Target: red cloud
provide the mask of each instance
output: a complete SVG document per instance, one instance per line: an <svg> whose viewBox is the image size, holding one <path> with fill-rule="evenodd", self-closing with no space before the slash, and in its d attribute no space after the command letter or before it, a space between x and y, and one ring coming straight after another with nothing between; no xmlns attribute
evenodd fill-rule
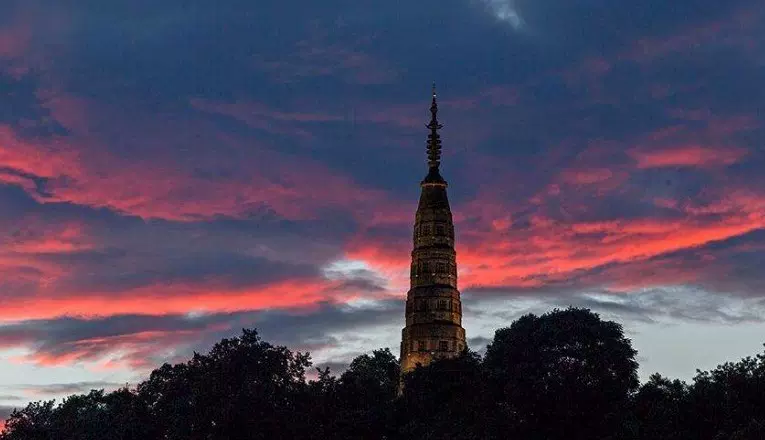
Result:
<svg viewBox="0 0 765 440"><path fill-rule="evenodd" d="M93 249L94 246L83 225L75 222L60 222L50 223L37 216L25 216L18 221L16 226L9 235L0 240L3 250L0 254L45 254L66 253Z"/></svg>
<svg viewBox="0 0 765 440"><path fill-rule="evenodd" d="M719 224L691 220L679 221L619 221L593 224L585 223L563 224L544 218L539 218L532 222L532 229L502 234L494 230L483 233L465 233L467 240L458 246L458 261L461 267L461 286L502 286L535 287L576 277L579 273L583 273L611 264L639 263L669 253L694 248L740 235L765 227L765 219L732 218ZM396 257L403 273L409 262L405 254L398 252L384 256L368 250L355 250L354 255L368 257L373 264L389 268ZM634 285L644 287L670 281L669 276L642 279ZM613 280L614 287L624 282Z"/></svg>
<svg viewBox="0 0 765 440"><path fill-rule="evenodd" d="M673 218L647 218L586 221L579 218L578 213L586 213L595 206L573 205L572 214L555 217L545 212L542 206L513 207L495 197L483 196L467 205L454 207L458 237L457 247L461 286L510 286L530 288L576 280L584 287L601 287L616 288L654 286L672 282L688 282L696 279L689 269L683 272L670 268L660 270L653 266L652 275L641 278L636 276L625 279L592 276L588 274L617 264L635 272L649 261L677 252L697 249L711 243L724 241L765 227L765 196L743 190L721 189L707 195L713 202L705 203L684 201L670 206L663 200L663 205L676 210L678 215ZM348 252L351 257L361 259L390 273L399 273L397 287L406 290L409 242L382 243L371 240L358 240L349 245ZM535 212L523 218L513 215L530 209ZM624 197L639 197L622 189ZM583 196L580 201L597 201ZM547 196L554 199L561 196L554 194Z"/></svg>
<svg viewBox="0 0 765 440"><path fill-rule="evenodd" d="M55 279L50 281L50 289L43 286L36 296L22 297L9 302L0 311L0 319L39 319L60 316L107 316L121 314L140 314L149 311L159 314L184 313L192 311L215 312L229 312L247 310L263 310L273 308L286 308L311 305L323 301L340 301L349 300L358 294L343 287L343 281L318 280L310 281L290 280L257 287L232 288L223 280L210 280L203 283L176 283L160 284L128 290L117 294L113 292L91 292L86 294L56 290Z"/></svg>
<svg viewBox="0 0 765 440"><path fill-rule="evenodd" d="M30 193L36 191L37 186L33 179L29 177L10 172L6 170L0 170L0 184L16 186L20 187L26 191Z"/></svg>
<svg viewBox="0 0 765 440"><path fill-rule="evenodd" d="M217 134L216 129L208 124L198 123L210 131L205 136L211 152L225 148L233 155L242 156L242 162L233 158L225 163L212 154L209 162L200 163L199 167L229 166L228 177L212 179L200 176L194 164L185 165L183 155L168 157L157 151L142 157L138 155L128 158L111 154L102 145L109 142L97 138L90 126L112 117L119 119L115 109L103 109L108 116L95 117L85 101L64 97L52 99L48 103L58 121L72 132L71 136L31 141L19 139L8 127L0 126L0 168L16 170L13 175L0 174L0 182L21 186L41 203L64 202L99 208L109 208L122 213L147 218L158 218L181 221L204 219L222 216L241 217L253 212L269 210L285 218L296 219L313 218L318 211L330 208L346 209L359 216L372 217L375 212L397 212L396 206L383 192L361 187L346 176L308 159L297 160L278 153L268 148L248 145L237 139ZM162 135L185 136L195 141L187 126L174 126L175 120L161 122L137 121L138 126L130 129ZM38 194L29 180L20 175L45 179L47 195ZM282 118L302 118L294 115L281 114ZM141 128L140 123L150 124ZM243 161L252 164L248 168Z"/></svg>
<svg viewBox="0 0 765 440"><path fill-rule="evenodd" d="M95 369L110 369L127 367L135 371L139 371L156 367L152 361L152 355L156 355L170 347L176 346L199 337L202 330L215 330L210 328L196 330L154 331L147 331L111 336L75 340L58 346L55 351L36 351L27 355L19 356L11 359L17 362L27 362L49 367L80 363L95 364Z"/></svg>
<svg viewBox="0 0 765 440"><path fill-rule="evenodd" d="M637 163L638 168L686 167L715 167L732 165L743 159L748 154L747 150L735 147L721 148L714 148L697 145L687 145L653 150L639 149L632 149L628 153Z"/></svg>
<svg viewBox="0 0 765 440"><path fill-rule="evenodd" d="M591 168L589 169L573 169L564 171L561 176L562 182L571 184L582 185L600 184L613 179L621 182L624 177L617 177L617 173L613 170L605 168Z"/></svg>

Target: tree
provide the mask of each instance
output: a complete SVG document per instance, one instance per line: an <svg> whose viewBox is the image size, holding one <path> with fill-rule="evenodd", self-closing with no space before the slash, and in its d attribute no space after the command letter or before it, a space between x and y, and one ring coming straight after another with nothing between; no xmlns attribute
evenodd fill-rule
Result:
<svg viewBox="0 0 765 440"><path fill-rule="evenodd" d="M604 320L587 309L553 310L543 316L525 315L509 327L497 331L484 359L469 350L457 358L437 360L404 376L403 396L397 397L400 365L388 349L358 356L338 379L327 369L319 370L317 379L306 381L305 369L311 365L309 356L263 342L254 330L244 330L240 337L220 340L208 354L195 354L189 361L156 369L136 390L124 388L106 394L102 389L67 397L61 402L35 402L11 414L0 440L143 440L346 439L436 439L459 440L487 439L646 440L651 439L752 440L765 438L765 353L721 365L710 371L698 372L691 385L655 374L637 390L635 352L618 324Z"/></svg>
<svg viewBox="0 0 765 440"><path fill-rule="evenodd" d="M0 436L1 440L30 439L38 440L47 439L87 440L94 439L111 440L146 439L152 437L149 431L149 420L147 408L142 405L134 392L124 388L107 394L102 390L93 390L87 394L71 395L56 406L54 401L32 403L22 410L13 412L7 424L5 433Z"/></svg>
<svg viewBox="0 0 765 440"><path fill-rule="evenodd" d="M297 399L296 413L306 420L304 424L308 429L302 433L302 438L309 439L325 439L332 438L339 439L346 438L344 434L345 422L344 418L340 416L341 412L338 390L339 384L337 378L331 374L329 368L318 369L318 378L309 382L306 391L306 395Z"/></svg>
<svg viewBox="0 0 765 440"><path fill-rule="evenodd" d="M397 424L399 428L398 439L437 439L462 440L491 438L493 424L488 409L480 358L476 353L467 351L457 358L437 360L426 366L415 369L404 377L403 395L398 404Z"/></svg>
<svg viewBox="0 0 765 440"><path fill-rule="evenodd" d="M337 392L340 424L343 428L339 438L375 438L383 435L390 430L394 402L399 381L399 363L395 356L387 348L373 351L371 355L367 354L361 355L355 358L344 373L340 376Z"/></svg>
<svg viewBox="0 0 765 440"><path fill-rule="evenodd" d="M570 308L565 310L555 310L540 316L529 314L522 317L509 327L496 331L493 341L488 347L484 363L495 398L509 417L517 417L523 438L556 439L596 439L619 438L629 396L638 386L636 354L620 325L614 322L601 320L597 314L585 309Z"/></svg>
<svg viewBox="0 0 765 440"><path fill-rule="evenodd" d="M724 440L762 440L765 436L765 423L757 420L753 420L748 424L738 429L729 437L724 438ZM719 440L723 440L723 437L719 437Z"/></svg>
<svg viewBox="0 0 765 440"><path fill-rule="evenodd" d="M0 435L0 440L53 440L53 431L56 427L55 412L55 402L51 400L49 401L40 401L31 403L21 410L14 410L6 422L5 430Z"/></svg>
<svg viewBox="0 0 765 440"><path fill-rule="evenodd" d="M656 439L669 440L693 438L687 431L694 418L688 411L690 389L687 384L678 380L670 380L658 374L653 374L646 383L641 386L639 390L633 398L632 407L634 437L641 440L651 440Z"/></svg>
<svg viewBox="0 0 765 440"><path fill-rule="evenodd" d="M759 438L755 434L762 431L762 427L765 422L765 352L752 357L747 357L737 362L729 362L721 365L710 371L698 371L689 390L688 406L694 420L689 426L691 437L703 440L708 439L713 440L739 438Z"/></svg>
<svg viewBox="0 0 765 440"><path fill-rule="evenodd" d="M254 330L244 330L240 337L220 340L207 355L196 354L186 363L171 366L166 364L153 372L148 380L139 386L139 393L154 413L155 429L163 439L248 439L295 438L308 429L296 413L297 401L306 396L305 368L311 365L309 356L301 353L294 354L285 347L277 347L262 341Z"/></svg>

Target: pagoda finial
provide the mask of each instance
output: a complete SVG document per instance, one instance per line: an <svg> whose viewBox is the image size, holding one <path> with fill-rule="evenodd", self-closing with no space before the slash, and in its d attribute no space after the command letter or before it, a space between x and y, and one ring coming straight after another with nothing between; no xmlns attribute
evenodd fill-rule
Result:
<svg viewBox="0 0 765 440"><path fill-rule="evenodd" d="M432 102L430 110L432 115L430 123L426 126L430 129L430 133L428 136L427 149L428 163L430 170L439 169L441 152L441 142L438 130L443 127L439 122L437 118L438 109L435 83L433 83L432 90Z"/></svg>

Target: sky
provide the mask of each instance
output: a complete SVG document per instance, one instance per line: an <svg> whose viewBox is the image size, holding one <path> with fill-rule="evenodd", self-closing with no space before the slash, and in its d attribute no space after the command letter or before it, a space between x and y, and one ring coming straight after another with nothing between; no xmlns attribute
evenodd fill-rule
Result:
<svg viewBox="0 0 765 440"><path fill-rule="evenodd" d="M438 83L444 166L455 222L464 322L471 348L480 352L497 330L522 315L570 306L587 307L622 324L639 353L641 379L655 372L689 381L699 369L760 352L765 338L765 164L763 104L765 100L765 12L761 0L640 0L445 0L393 1L223 0L5 0L0 3L0 231L0 417L29 401L136 383L164 362L178 362L245 328L257 328L265 340L312 353L314 362L340 372L354 356L385 346L398 353L408 279L412 227L421 180L426 172L425 145L431 82Z"/></svg>

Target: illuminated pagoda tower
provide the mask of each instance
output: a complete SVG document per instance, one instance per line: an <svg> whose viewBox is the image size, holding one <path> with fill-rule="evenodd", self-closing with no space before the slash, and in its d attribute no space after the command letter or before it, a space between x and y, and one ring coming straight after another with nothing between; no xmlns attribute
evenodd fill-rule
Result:
<svg viewBox="0 0 765 440"><path fill-rule="evenodd" d="M457 271L453 221L447 195L447 183L440 173L441 141L438 129L442 128L437 117L438 109L434 85L431 108L431 121L427 126L430 130L427 141L428 173L421 183L421 194L415 218L410 279L410 289L407 294L406 309L406 325L402 330L402 336L400 360L402 373L407 373L419 365L426 365L435 359L453 357L466 349L465 331L461 324L462 312L460 293L457 287Z"/></svg>

